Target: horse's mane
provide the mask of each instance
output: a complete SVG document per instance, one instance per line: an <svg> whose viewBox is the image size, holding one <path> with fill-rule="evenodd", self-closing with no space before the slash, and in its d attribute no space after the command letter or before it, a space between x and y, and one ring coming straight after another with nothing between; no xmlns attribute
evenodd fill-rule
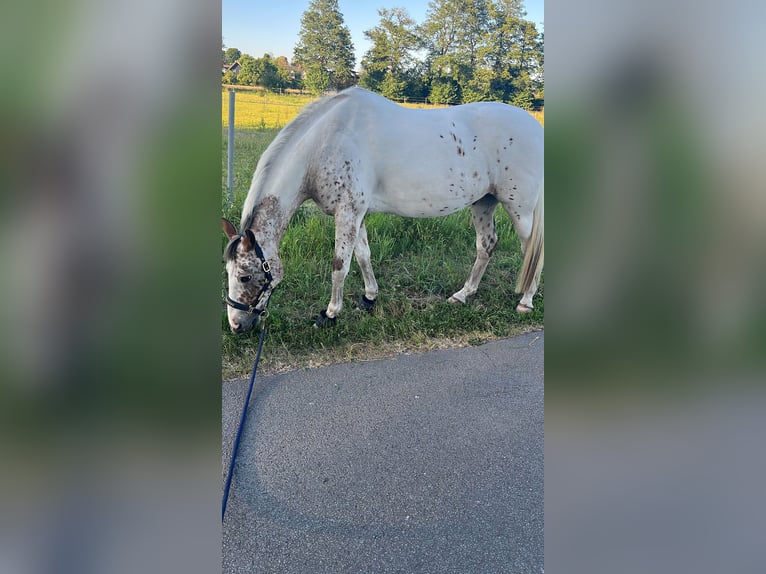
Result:
<svg viewBox="0 0 766 574"><path fill-rule="evenodd" d="M339 102L349 97L350 92L357 91L354 87L334 95L325 96L306 105L297 116L282 129L274 140L267 148L259 161L252 181L265 181L268 177L274 164L280 153L292 140L295 135L306 131L314 121L318 119ZM251 196L256 188L252 186L244 205L252 202L250 209L243 217L240 226L240 234L251 227L255 216L256 198Z"/></svg>
<svg viewBox="0 0 766 574"><path fill-rule="evenodd" d="M236 249L239 242L241 238L240 236L236 236L231 239L224 250L225 258L227 261L236 259Z"/></svg>

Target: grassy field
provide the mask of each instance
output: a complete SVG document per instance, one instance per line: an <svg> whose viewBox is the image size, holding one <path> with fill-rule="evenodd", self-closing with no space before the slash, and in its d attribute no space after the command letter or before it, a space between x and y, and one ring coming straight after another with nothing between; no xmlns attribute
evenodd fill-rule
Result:
<svg viewBox="0 0 766 574"><path fill-rule="evenodd" d="M283 127L298 114L301 108L316 98L310 95L290 94L279 95L270 92L248 91L237 91L235 105L235 128L246 128L269 129ZM228 91L222 91L222 122L224 127L228 127L228 108L229 98Z"/></svg>
<svg viewBox="0 0 766 574"><path fill-rule="evenodd" d="M311 95L291 94L279 94L263 91L238 91L236 95L235 108L235 128L241 128L270 129L283 127L298 114L302 107L317 98ZM228 113L229 99L228 90L223 90L222 95L222 121L223 127L228 127ZM412 108L430 108L447 107L438 105L405 103L400 105ZM544 125L544 113L540 111L531 113Z"/></svg>
<svg viewBox="0 0 766 574"><path fill-rule="evenodd" d="M312 329L313 320L329 301L334 226L332 218L322 214L308 201L294 216L282 241L280 251L286 270L285 278L271 298L268 337L259 372L267 373L352 360L366 360L407 352L478 344L542 327L544 314L543 281L533 314L521 316L513 312L519 297L512 290L520 262L518 240L508 217L502 209L495 211L499 242L476 297L469 305L456 306L446 302L447 297L462 287L475 257L475 237L468 210L441 219L407 219L385 214L370 214L366 221L372 253L372 261L380 289L377 307L371 315L356 309L355 302L363 291L362 276L354 262L345 285L344 310L335 328ZM257 160L277 133L278 129L238 129L235 140L235 192L233 206L227 206L226 174L227 140L225 128L222 135L222 212L237 224ZM258 342L257 333L233 336L229 331L224 307L222 311L223 375L225 379L249 376ZM227 276L222 264L222 294ZM221 250L226 245L225 237L221 233ZM287 113L277 111L275 117L284 117Z"/></svg>

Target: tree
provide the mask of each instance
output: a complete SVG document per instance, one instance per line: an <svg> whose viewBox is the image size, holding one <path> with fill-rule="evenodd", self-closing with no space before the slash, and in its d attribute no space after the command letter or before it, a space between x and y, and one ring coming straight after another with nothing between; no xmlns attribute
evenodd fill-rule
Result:
<svg viewBox="0 0 766 574"><path fill-rule="evenodd" d="M459 103L459 89L456 81L449 79L437 79L431 85L431 92L429 98L432 103L443 104L454 104Z"/></svg>
<svg viewBox="0 0 766 574"><path fill-rule="evenodd" d="M406 92L407 82L392 72L388 72L385 77L381 85L381 94L389 99L401 101L405 98Z"/></svg>
<svg viewBox="0 0 766 574"><path fill-rule="evenodd" d="M262 58L255 58L247 54L244 54L238 59L241 67L238 76L238 83L244 85L256 85L264 87L268 89L278 89L284 87L285 84L277 66L274 62L269 54L265 54Z"/></svg>
<svg viewBox="0 0 766 574"><path fill-rule="evenodd" d="M404 8L379 9L380 25L363 33L372 42L372 46L365 54L362 61L363 73L359 83L372 90L380 92L392 99L402 99L414 86L409 86L413 70L417 63L413 53L422 46L422 41L416 32L416 22L412 19Z"/></svg>
<svg viewBox="0 0 766 574"><path fill-rule="evenodd" d="M236 48L227 48L223 53L223 60L225 64L232 64L240 58L241 52Z"/></svg>
<svg viewBox="0 0 766 574"><path fill-rule="evenodd" d="M306 70L303 81L306 88L310 92L315 95L320 95L328 90L331 81L329 72L325 69L318 65L314 65Z"/></svg>
<svg viewBox="0 0 766 574"><path fill-rule="evenodd" d="M268 89L278 89L284 87L278 68L269 54L265 54L262 58L256 60L257 68L257 84Z"/></svg>
<svg viewBox="0 0 766 574"><path fill-rule="evenodd" d="M463 102L483 100L513 101L525 106L530 106L535 94L542 86L543 42L533 23L526 20L522 0L432 0L422 30L422 36L428 39L428 54L427 61L432 89L432 99L444 99L457 90L457 98Z"/></svg>
<svg viewBox="0 0 766 574"><path fill-rule="evenodd" d="M291 88L295 87L295 79L293 71L290 66L288 59L284 56L278 56L274 62L277 68L277 72L282 87L287 87Z"/></svg>
<svg viewBox="0 0 766 574"><path fill-rule="evenodd" d="M255 58L248 54L242 54L239 59L240 69L238 73L238 83L242 85L255 85L257 77L257 64Z"/></svg>
<svg viewBox="0 0 766 574"><path fill-rule="evenodd" d="M544 32L540 32L539 39L536 49L539 57L538 62L538 69L535 78L535 82L538 92L542 92L544 96Z"/></svg>
<svg viewBox="0 0 766 574"><path fill-rule="evenodd" d="M543 50L543 39L532 22L526 20L521 0L494 0L489 11L493 22L489 38L487 54L487 63L493 72L493 92L504 101L514 102L521 107L529 106L542 80Z"/></svg>
<svg viewBox="0 0 766 574"><path fill-rule="evenodd" d="M338 7L338 0L311 0L308 7L302 16L298 42L295 47L293 60L294 64L303 66L306 70L305 80L307 88L312 91L319 89L324 83L325 79L338 90L353 84L355 79L354 69L355 63L354 49L349 30Z"/></svg>
<svg viewBox="0 0 766 574"><path fill-rule="evenodd" d="M490 0L432 0L422 30L423 37L428 39L428 63L432 81L439 85L438 90L445 90L444 86L452 84L451 93L454 89L456 84L460 91L459 98L469 101L483 99L488 95L486 82L476 82L475 73L483 63L490 26L489 9Z"/></svg>

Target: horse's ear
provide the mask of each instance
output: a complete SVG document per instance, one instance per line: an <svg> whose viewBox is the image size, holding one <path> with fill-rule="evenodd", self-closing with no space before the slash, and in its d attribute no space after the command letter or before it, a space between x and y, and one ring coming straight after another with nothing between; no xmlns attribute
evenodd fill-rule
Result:
<svg viewBox="0 0 766 574"><path fill-rule="evenodd" d="M252 230L248 229L242 235L241 244L246 252L252 249L255 242L255 237Z"/></svg>
<svg viewBox="0 0 766 574"><path fill-rule="evenodd" d="M224 232L230 240L237 236L238 234L233 224L227 219L222 217L222 227Z"/></svg>

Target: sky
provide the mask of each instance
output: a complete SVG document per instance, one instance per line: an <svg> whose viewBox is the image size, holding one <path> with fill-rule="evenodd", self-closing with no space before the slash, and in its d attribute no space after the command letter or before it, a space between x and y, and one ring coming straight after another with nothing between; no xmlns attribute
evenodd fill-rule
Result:
<svg viewBox="0 0 766 574"><path fill-rule="evenodd" d="M298 38L301 17L309 4L309 0L222 0L222 35L224 44L256 57L269 53L276 57L284 55L292 62L293 50ZM364 31L374 27L379 23L378 8L405 7L415 22L422 23L427 13L429 0L339 0L339 8L350 31L356 54L356 64L358 68L364 54L370 47L370 42L364 37ZM538 30L543 31L544 11L544 0L525 0L527 19L537 24Z"/></svg>

